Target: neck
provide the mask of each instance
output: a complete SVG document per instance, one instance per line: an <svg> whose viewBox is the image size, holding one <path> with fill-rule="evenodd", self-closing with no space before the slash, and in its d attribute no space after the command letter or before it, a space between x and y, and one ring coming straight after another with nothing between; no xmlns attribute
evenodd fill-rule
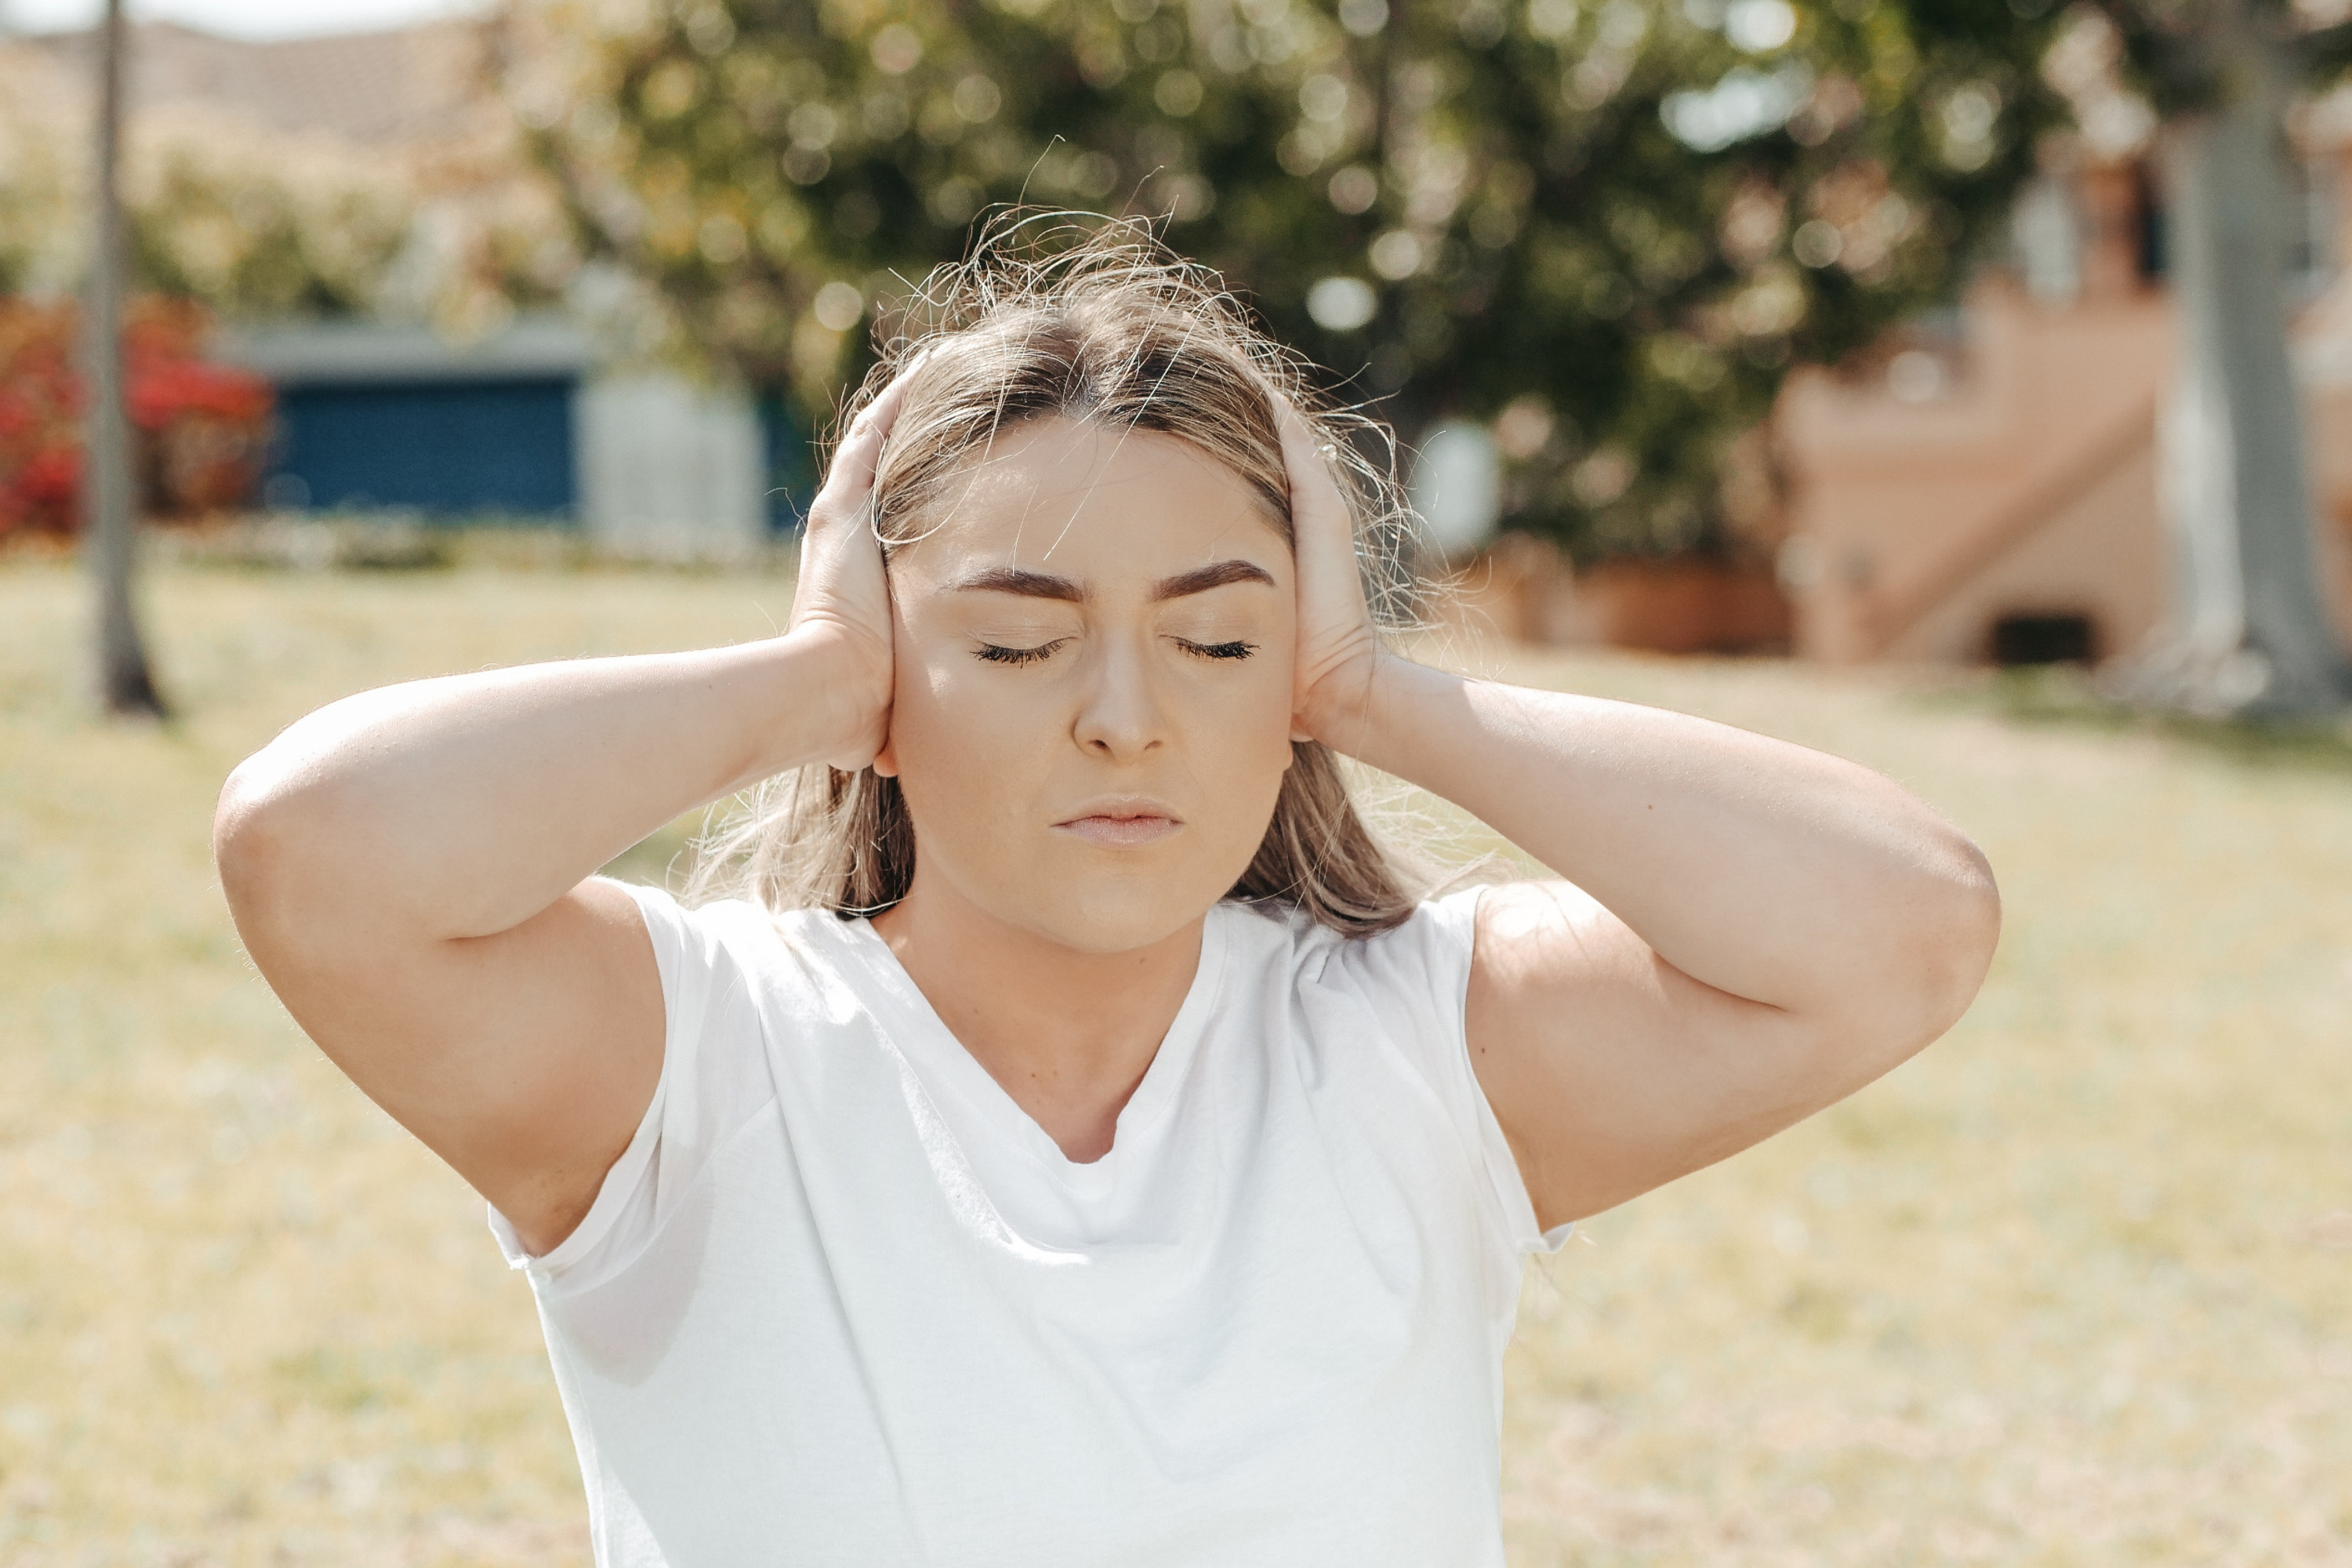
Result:
<svg viewBox="0 0 2352 1568"><path fill-rule="evenodd" d="M1171 935L1141 948L1109 953L1082 952L984 911L942 881L927 881L919 868L907 898L873 920L873 925L950 1032L1020 1107L1077 1163L1097 1160L1111 1148L1118 1115L1143 1077L1191 987L1200 959L1204 917L1197 917Z"/></svg>

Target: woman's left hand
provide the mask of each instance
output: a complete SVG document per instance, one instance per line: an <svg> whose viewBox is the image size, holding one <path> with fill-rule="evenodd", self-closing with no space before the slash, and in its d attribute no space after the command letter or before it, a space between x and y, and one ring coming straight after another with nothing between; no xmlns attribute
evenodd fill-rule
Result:
<svg viewBox="0 0 2352 1568"><path fill-rule="evenodd" d="M1334 456L1286 398L1276 398L1291 500L1297 584L1297 630L1293 739L1318 741L1344 752L1365 731L1375 673L1384 657L1366 600L1351 513L1332 470Z"/></svg>

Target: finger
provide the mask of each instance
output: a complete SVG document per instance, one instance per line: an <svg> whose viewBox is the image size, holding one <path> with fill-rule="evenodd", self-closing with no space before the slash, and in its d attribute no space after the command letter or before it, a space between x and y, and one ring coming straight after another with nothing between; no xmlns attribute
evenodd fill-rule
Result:
<svg viewBox="0 0 2352 1568"><path fill-rule="evenodd" d="M1291 483L1291 530L1298 540L1329 541L1335 531L1355 551L1355 528L1331 468L1339 459L1339 450L1315 438L1315 430L1286 396L1275 392L1275 420L1282 433L1282 463Z"/></svg>
<svg viewBox="0 0 2352 1568"><path fill-rule="evenodd" d="M1315 438L1315 429L1290 398L1275 392L1275 422L1282 432L1282 466L1290 471L1291 500L1320 500L1319 491L1337 491L1331 481L1332 447Z"/></svg>
<svg viewBox="0 0 2352 1568"><path fill-rule="evenodd" d="M928 355L927 350L908 363L855 418L836 454L818 500L840 497L862 498L872 489L884 444L895 422L911 378Z"/></svg>
<svg viewBox="0 0 2352 1568"><path fill-rule="evenodd" d="M885 441L894 425L911 378L929 353L915 356L852 420L821 489L809 510L790 625L797 627L813 614L841 615L869 625L887 644L891 609L886 571L871 513L872 492Z"/></svg>

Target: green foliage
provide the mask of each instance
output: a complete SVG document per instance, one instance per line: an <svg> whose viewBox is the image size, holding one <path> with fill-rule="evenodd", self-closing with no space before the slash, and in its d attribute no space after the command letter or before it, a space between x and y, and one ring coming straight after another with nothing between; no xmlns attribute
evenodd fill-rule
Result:
<svg viewBox="0 0 2352 1568"><path fill-rule="evenodd" d="M139 286L170 296L199 300L229 318L358 314L370 310L414 221L415 199L398 182L355 167L289 170L282 161L225 157L219 150L184 142L155 149L131 191L129 235L132 274Z"/></svg>
<svg viewBox="0 0 2352 1568"><path fill-rule="evenodd" d="M577 263L569 226L542 174L522 154L511 119L493 99L444 124L417 128L389 142L361 141L317 128L292 136L229 97L146 106L125 127L121 177L131 281L140 290L197 302L226 321L372 314L427 322L456 339L494 331L516 310L561 300ZM76 289L87 263L92 150L86 136L57 130L89 123L88 85L69 62L37 46L0 47L0 294L47 298Z"/></svg>
<svg viewBox="0 0 2352 1568"><path fill-rule="evenodd" d="M1282 336L1332 369L1349 397L1372 398L1409 438L1447 417L1491 420L1509 463L1510 520L1596 553L1722 546L1737 530L1734 448L1764 415L1790 365L1838 361L1903 317L1950 298L2031 166L2032 139L2060 110L2033 68L2053 25L1999 0L1465 0L1461 4L995 0L993 4L683 0L613 23L610 9L545 0L530 15L561 71L517 89L517 101L590 247L656 282L687 341L760 383L791 382L814 412L859 364L864 315L962 247L982 204L1014 201L1161 215L1171 244L1221 268Z"/></svg>
<svg viewBox="0 0 2352 1568"><path fill-rule="evenodd" d="M44 73L32 68L21 52L0 49L0 296L56 289L71 276L74 264L65 237L80 226L79 210L73 205L73 154L56 127L71 122L72 104Z"/></svg>
<svg viewBox="0 0 2352 1568"><path fill-rule="evenodd" d="M2345 19L2341 6L2299 5L2290 0L2091 0L2087 8L2114 26L2131 83L2160 115L2173 117L2217 109L2243 89L2248 47L2275 51L2287 74L2302 85L2325 89L2352 72L2352 20Z"/></svg>
<svg viewBox="0 0 2352 1568"><path fill-rule="evenodd" d="M381 284L406 237L419 201L408 180L382 157L296 142L236 117L234 110L183 108L170 114L141 116L129 128L121 181L132 282L141 290L195 301L224 317L354 313L373 308ZM0 295L58 293L75 288L85 267L89 225L89 149L79 131L60 136L58 126L81 127L90 112L78 82L44 56L22 49L0 55Z"/></svg>

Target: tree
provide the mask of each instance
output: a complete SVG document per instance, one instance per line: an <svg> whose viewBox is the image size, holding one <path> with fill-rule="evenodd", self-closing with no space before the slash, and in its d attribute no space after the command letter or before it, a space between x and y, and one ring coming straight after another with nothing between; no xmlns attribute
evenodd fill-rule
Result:
<svg viewBox="0 0 2352 1568"><path fill-rule="evenodd" d="M117 179L122 115L123 20L121 0L107 0L101 31L93 198L94 230L86 314L87 384L89 387L86 553L92 572L98 600L98 672L100 700L110 714L162 718L166 709L152 675L132 599L135 480L121 335L123 296L123 225Z"/></svg>
<svg viewBox="0 0 2352 1568"><path fill-rule="evenodd" d="M2317 713L2352 700L2352 674L2318 594L2321 568L2287 341L2289 256L2296 220L2284 119L2294 93L2341 78L2352 65L2352 22L2314 27L2303 11L2276 0L2098 0L2162 123L2160 147L2168 196L2167 239L2183 363L2168 420L2175 587L2172 641L2135 675L2140 696L2207 712Z"/></svg>
<svg viewBox="0 0 2352 1568"><path fill-rule="evenodd" d="M656 283L683 341L754 383L790 381L814 414L854 365L866 311L960 248L982 203L1020 200L1163 214L1172 244L1221 268L1286 336L1381 406L1409 440L1444 417L1490 420L1509 459L1512 521L1592 553L1727 546L1742 512L1735 448L1765 415L1790 363L1840 360L1893 322L1952 295L2032 165L2032 138L2059 110L2034 68L2053 23L1995 0L1467 0L1444 5L1288 0L925 0L887 6L847 0L650 0L618 22L612 6L542 0L519 14L509 89L591 250Z"/></svg>

